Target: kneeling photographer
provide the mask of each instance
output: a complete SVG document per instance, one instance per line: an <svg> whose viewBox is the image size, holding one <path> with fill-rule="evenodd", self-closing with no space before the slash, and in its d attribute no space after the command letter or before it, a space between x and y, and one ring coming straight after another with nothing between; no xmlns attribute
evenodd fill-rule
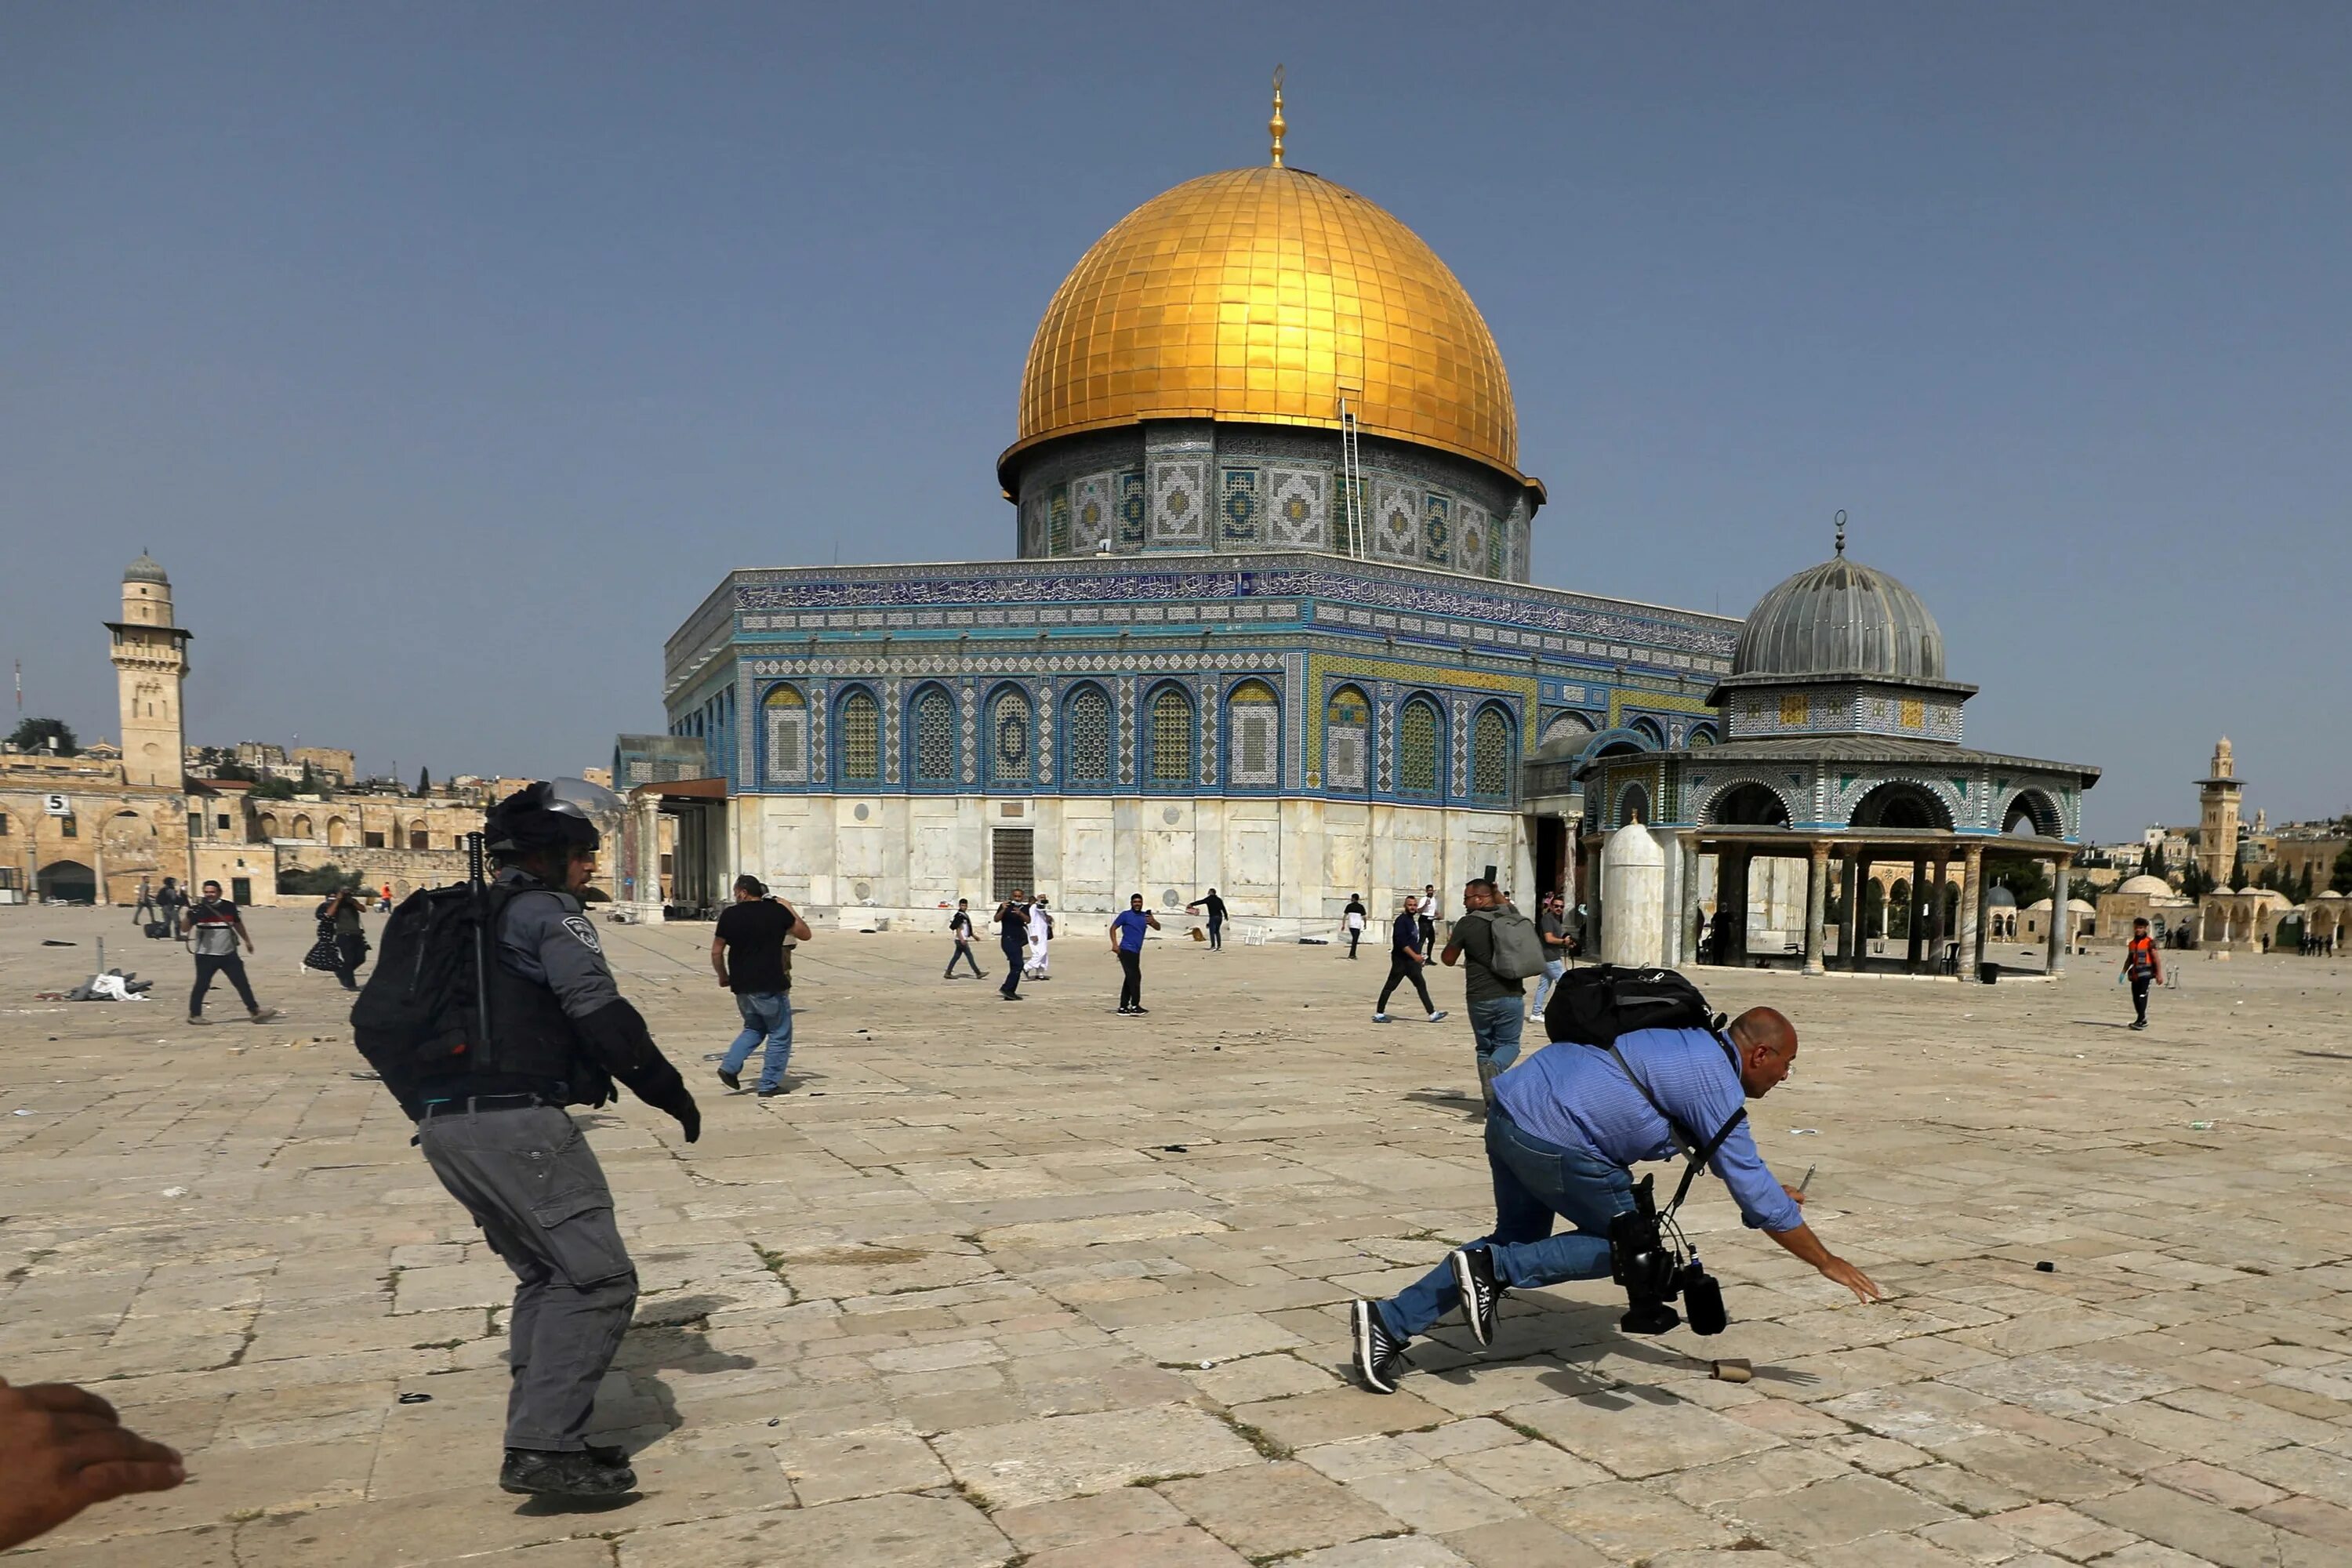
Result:
<svg viewBox="0 0 2352 1568"><path fill-rule="evenodd" d="M1628 1289L1627 1332L1660 1332L1682 1321L1666 1303L1681 1293L1698 1332L1718 1332L1726 1321L1719 1288L1681 1244L1672 1213L1702 1164L1727 1185L1746 1222L1866 1302L1882 1299L1880 1289L1861 1270L1830 1252L1801 1218L1802 1193L1777 1183L1757 1152L1743 1102L1767 1094L1789 1075L1799 1047L1793 1025L1773 1008L1751 1008L1722 1030L1695 989L1672 971L1573 971L1556 990L1545 1021L1554 1044L1495 1079L1485 1135L1497 1211L1491 1235L1456 1251L1423 1279L1390 1300L1351 1303L1355 1365L1367 1388L1392 1393L1408 1342L1459 1305L1477 1342L1490 1343L1503 1291L1611 1277ZM1677 1156L1689 1159L1682 1187L1661 1215L1650 1196L1651 1177L1634 1183L1631 1164ZM1556 1216L1574 1228L1555 1237Z"/></svg>

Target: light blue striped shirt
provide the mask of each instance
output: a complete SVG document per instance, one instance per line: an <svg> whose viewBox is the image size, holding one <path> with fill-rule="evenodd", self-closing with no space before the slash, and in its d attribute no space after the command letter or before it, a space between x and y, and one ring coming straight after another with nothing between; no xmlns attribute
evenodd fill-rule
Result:
<svg viewBox="0 0 2352 1568"><path fill-rule="evenodd" d="M1542 1049L1494 1079L1495 1097L1520 1129L1549 1142L1589 1152L1620 1165L1679 1157L1673 1131L1607 1051L1565 1041ZM1703 1143L1745 1102L1745 1092L1728 1053L1712 1034L1697 1029L1649 1029L1621 1036L1617 1049L1654 1098ZM1802 1225L1802 1214L1764 1165L1746 1121L1727 1137L1708 1165L1730 1191L1748 1226L1779 1232Z"/></svg>

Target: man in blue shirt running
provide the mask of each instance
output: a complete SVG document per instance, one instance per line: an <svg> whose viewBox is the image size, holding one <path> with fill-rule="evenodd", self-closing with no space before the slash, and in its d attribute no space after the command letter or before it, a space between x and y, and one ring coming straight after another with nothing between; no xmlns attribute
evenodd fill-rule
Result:
<svg viewBox="0 0 2352 1568"><path fill-rule="evenodd" d="M1139 957L1145 931L1161 929L1155 916L1144 908L1143 894L1131 894L1129 909L1116 915L1108 927L1112 951L1120 963L1123 977L1118 1011L1120 1016L1145 1016L1149 1011L1140 1005Z"/></svg>
<svg viewBox="0 0 2352 1568"><path fill-rule="evenodd" d="M1491 1235L1455 1251L1429 1275L1388 1301L1355 1300L1350 1312L1357 1368L1367 1388L1393 1393L1407 1343L1460 1304L1477 1342L1488 1344L1504 1291L1611 1276L1609 1222L1635 1206L1630 1165L1640 1161L1675 1159L1681 1149L1660 1107L1700 1141L1713 1140L1746 1100L1762 1097L1789 1075L1799 1045L1793 1026L1778 1011L1759 1006L1732 1021L1727 1039L1705 1029L1650 1029L1627 1033L1616 1042L1623 1067L1608 1051L1568 1041L1550 1046L1495 1079L1485 1138L1498 1211ZM1744 1121L1721 1140L1707 1165L1729 1188L1744 1221L1866 1302L1884 1298L1868 1275L1829 1251L1801 1218L1802 1194L1772 1178ZM1570 1222L1569 1234L1552 1235L1556 1216Z"/></svg>

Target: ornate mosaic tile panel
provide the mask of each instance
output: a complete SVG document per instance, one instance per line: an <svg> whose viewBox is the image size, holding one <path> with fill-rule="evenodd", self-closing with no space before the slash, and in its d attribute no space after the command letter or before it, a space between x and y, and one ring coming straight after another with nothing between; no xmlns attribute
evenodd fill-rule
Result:
<svg viewBox="0 0 2352 1568"><path fill-rule="evenodd" d="M842 781L846 784L875 784L881 781L879 733L881 712L872 694L859 689L844 698L840 710Z"/></svg>
<svg viewBox="0 0 2352 1568"><path fill-rule="evenodd" d="M1121 551L1141 550L1145 540L1148 507L1145 476L1139 469L1119 473L1116 478L1115 519L1115 546Z"/></svg>
<svg viewBox="0 0 2352 1568"><path fill-rule="evenodd" d="M901 754L904 718L900 691L901 682L897 676L886 676L883 685L882 726L884 783L896 784L901 782Z"/></svg>
<svg viewBox="0 0 2352 1568"><path fill-rule="evenodd" d="M1068 699L1067 780L1070 784L1106 787L1113 784L1112 750L1112 715L1110 700L1101 687L1090 683L1077 688Z"/></svg>
<svg viewBox="0 0 2352 1568"><path fill-rule="evenodd" d="M1464 500L1457 507L1456 563L1463 570L1490 575L1495 565L1490 551L1490 514L1483 508Z"/></svg>
<svg viewBox="0 0 2352 1568"><path fill-rule="evenodd" d="M1439 794L1440 764L1438 747L1440 722L1436 708L1427 699L1416 698L1407 701L1397 722L1397 793L1433 799Z"/></svg>
<svg viewBox="0 0 2352 1568"><path fill-rule="evenodd" d="M1370 737L1370 703L1360 689L1350 686L1335 690L1326 707L1324 739L1324 785L1333 790L1361 790L1366 784L1365 759Z"/></svg>
<svg viewBox="0 0 2352 1568"><path fill-rule="evenodd" d="M1116 762L1118 784L1129 786L1135 782L1136 747L1136 682L1133 677L1125 677L1117 682L1117 733Z"/></svg>
<svg viewBox="0 0 2352 1568"><path fill-rule="evenodd" d="M1055 685L1049 678L1037 683L1036 701L1037 742L1035 751L1035 776L1041 784L1051 784L1055 779Z"/></svg>
<svg viewBox="0 0 2352 1568"><path fill-rule="evenodd" d="M971 682L968 679L960 689L959 745L961 780L966 786L977 782L978 744L977 694Z"/></svg>
<svg viewBox="0 0 2352 1568"><path fill-rule="evenodd" d="M1452 701L1452 722L1449 728L1451 745L1451 786L1453 795L1458 798L1468 793L1469 698L1456 695Z"/></svg>
<svg viewBox="0 0 2352 1568"><path fill-rule="evenodd" d="M1192 754L1194 724L1192 701L1181 689L1171 685L1158 688L1152 695L1150 712L1150 740L1148 784L1158 789L1189 785L1193 780Z"/></svg>
<svg viewBox="0 0 2352 1568"><path fill-rule="evenodd" d="M992 700L985 741L988 782L994 785L1026 786L1032 775L1032 717L1028 696L1016 687L1001 689Z"/></svg>
<svg viewBox="0 0 2352 1568"><path fill-rule="evenodd" d="M1328 490L1330 476L1320 471L1276 468L1267 470L1270 501L1271 540L1277 544L1318 549L1325 545L1328 522Z"/></svg>
<svg viewBox="0 0 2352 1568"><path fill-rule="evenodd" d="M1197 757L1198 782L1204 787L1215 787L1219 779L1219 691L1216 680L1203 678L1199 686L1199 709L1201 730Z"/></svg>
<svg viewBox="0 0 2352 1568"><path fill-rule="evenodd" d="M1050 489L1048 500L1047 553L1054 556L1066 556L1070 553L1070 496L1067 485L1055 485Z"/></svg>
<svg viewBox="0 0 2352 1568"><path fill-rule="evenodd" d="M1222 542L1239 545L1260 542L1263 533L1261 476L1257 468L1223 468L1220 475L1219 537Z"/></svg>
<svg viewBox="0 0 2352 1568"><path fill-rule="evenodd" d="M828 689L823 681L815 681L810 687L810 750L812 782L821 785L828 780Z"/></svg>
<svg viewBox="0 0 2352 1568"><path fill-rule="evenodd" d="M1156 461L1151 465L1152 500L1150 539L1153 544L1202 543L1208 539L1207 515L1211 505L1208 493L1208 462L1204 458L1186 458Z"/></svg>
<svg viewBox="0 0 2352 1568"><path fill-rule="evenodd" d="M1433 491L1423 495L1421 529L1423 562L1427 563L1449 566L1454 565L1451 499Z"/></svg>
<svg viewBox="0 0 2352 1568"><path fill-rule="evenodd" d="M1371 514L1372 554L1381 559L1411 563L1418 560L1423 496L1418 489L1392 481L1381 480L1374 484Z"/></svg>
<svg viewBox="0 0 2352 1568"><path fill-rule="evenodd" d="M761 709L765 720L766 778L770 784L790 784L808 783L808 705L798 688L786 684L774 687L762 700Z"/></svg>
<svg viewBox="0 0 2352 1568"><path fill-rule="evenodd" d="M1275 690L1264 681L1253 679L1237 683L1227 696L1227 784L1245 787L1273 788L1280 785L1280 710Z"/></svg>
<svg viewBox="0 0 2352 1568"><path fill-rule="evenodd" d="M1073 482L1070 489L1073 553L1094 554L1110 538L1113 505L1112 486L1115 476L1108 474L1087 476Z"/></svg>
<svg viewBox="0 0 2352 1568"><path fill-rule="evenodd" d="M1489 704L1479 711L1473 726L1470 793L1474 798L1488 801L1507 800L1512 793L1512 774L1517 759L1512 755L1510 722L1499 710Z"/></svg>

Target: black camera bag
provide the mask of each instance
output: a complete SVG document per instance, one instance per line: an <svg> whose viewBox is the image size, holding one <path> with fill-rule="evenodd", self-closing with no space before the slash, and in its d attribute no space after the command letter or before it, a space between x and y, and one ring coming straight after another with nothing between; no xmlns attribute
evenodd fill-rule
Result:
<svg viewBox="0 0 2352 1568"><path fill-rule="evenodd" d="M1666 968L1625 969L1605 964L1569 970L1553 987L1543 1014L1547 1034L1552 1042L1574 1042L1602 1048L1612 1047L1622 1035L1647 1028L1681 1028L1720 1029L1723 1020L1710 1009L1703 994L1683 974Z"/></svg>

